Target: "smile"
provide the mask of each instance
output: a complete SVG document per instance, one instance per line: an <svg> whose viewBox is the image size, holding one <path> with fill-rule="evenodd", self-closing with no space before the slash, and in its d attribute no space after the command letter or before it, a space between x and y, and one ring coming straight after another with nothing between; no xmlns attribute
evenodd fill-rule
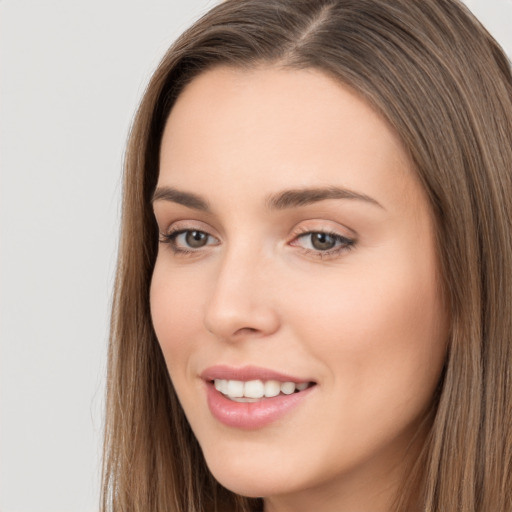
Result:
<svg viewBox="0 0 512 512"><path fill-rule="evenodd" d="M201 376L206 388L206 399L209 411L214 418L225 426L241 429L252 430L262 428L282 418L301 404L306 404L307 398L317 386L314 381L295 377L270 370L251 366L240 368L236 368L225 366L215 366L204 371Z"/></svg>
<svg viewBox="0 0 512 512"><path fill-rule="evenodd" d="M290 381L284 382L280 382L276 380L251 380L246 382L238 380L214 379L214 385L215 389L220 392L229 399L238 402L253 402L265 398L272 398L281 394L286 395L290 395L297 392L303 391L314 383L303 382L297 383Z"/></svg>

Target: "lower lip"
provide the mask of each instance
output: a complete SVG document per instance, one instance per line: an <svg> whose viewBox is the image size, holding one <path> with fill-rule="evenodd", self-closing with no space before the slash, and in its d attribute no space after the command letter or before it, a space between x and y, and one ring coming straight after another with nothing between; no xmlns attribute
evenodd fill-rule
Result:
<svg viewBox="0 0 512 512"><path fill-rule="evenodd" d="M213 383L207 381L206 385L208 406L211 413L217 420L227 426L242 429L256 429L264 427L274 422L299 405L308 396L315 386L312 386L302 391L288 395L280 395L270 398L264 398L256 402L236 402L227 398L221 393L215 389Z"/></svg>

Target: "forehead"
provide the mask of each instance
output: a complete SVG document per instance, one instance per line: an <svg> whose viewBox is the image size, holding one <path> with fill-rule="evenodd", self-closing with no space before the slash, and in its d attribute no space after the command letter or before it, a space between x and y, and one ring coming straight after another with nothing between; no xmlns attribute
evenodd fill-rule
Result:
<svg viewBox="0 0 512 512"><path fill-rule="evenodd" d="M352 90L315 69L295 70L272 67L260 67L249 71L223 67L218 67L201 74L189 84L178 98L167 121L162 140L159 184L208 189L213 178L220 184L228 182L232 189L239 187L242 194L252 186L259 188L266 184L269 190L294 186L337 185L355 189L362 188L369 194L381 193L384 188L407 188L410 181L415 181L415 174L399 139L382 117Z"/></svg>

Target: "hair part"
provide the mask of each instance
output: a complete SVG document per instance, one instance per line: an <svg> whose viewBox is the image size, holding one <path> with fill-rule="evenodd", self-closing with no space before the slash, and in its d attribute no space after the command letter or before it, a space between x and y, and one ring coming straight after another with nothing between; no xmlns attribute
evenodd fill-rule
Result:
<svg viewBox="0 0 512 512"><path fill-rule="evenodd" d="M160 142L166 121L179 93L199 74L220 65L249 70L264 64L294 69L316 68L358 93L381 114L400 137L430 201L437 228L436 240L444 293L451 320L449 348L443 378L428 417L428 436L404 492L398 498L396 510L409 512L418 508L432 512L475 512L506 510L512 501L512 82L509 60L491 36L458 0L449 0L229 0L212 9L180 37L164 57L149 84L134 121L126 154L121 234L109 346L102 508L103 512L171 512L254 511L262 507L261 501L238 496L220 486L210 473L177 398L152 327L149 306L149 290L157 249L158 234L150 202L158 177Z"/></svg>

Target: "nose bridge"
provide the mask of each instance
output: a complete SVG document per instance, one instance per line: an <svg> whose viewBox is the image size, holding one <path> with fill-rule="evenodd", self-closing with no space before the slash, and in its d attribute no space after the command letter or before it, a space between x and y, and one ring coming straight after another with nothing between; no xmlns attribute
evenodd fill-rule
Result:
<svg viewBox="0 0 512 512"><path fill-rule="evenodd" d="M261 250L250 243L246 243L242 240L226 249L221 257L205 312L205 325L208 330L220 338L227 340L232 340L238 338L243 334L260 335L269 335L278 328L279 321L274 302L275 298L272 293L268 259L264 258Z"/></svg>

